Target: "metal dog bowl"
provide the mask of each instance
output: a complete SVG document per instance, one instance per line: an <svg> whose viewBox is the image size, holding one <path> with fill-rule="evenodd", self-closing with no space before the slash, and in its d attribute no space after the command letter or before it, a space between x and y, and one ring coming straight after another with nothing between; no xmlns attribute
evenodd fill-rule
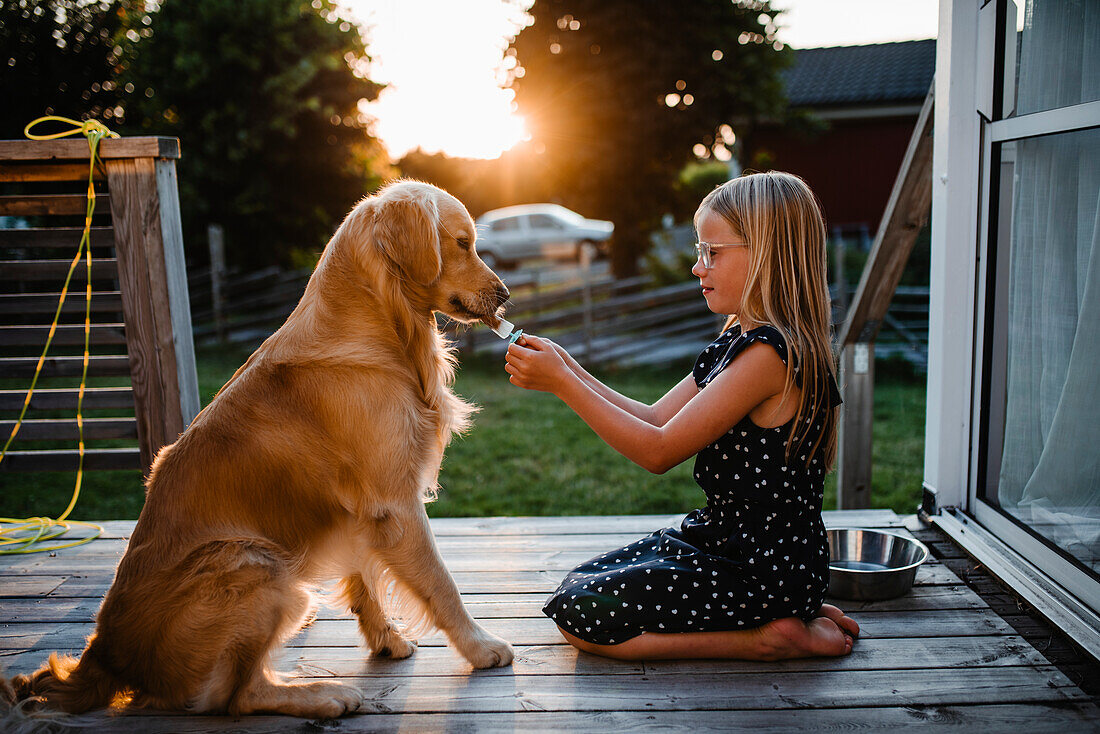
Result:
<svg viewBox="0 0 1100 734"><path fill-rule="evenodd" d="M915 539L877 530L850 528L840 528L827 531L830 547L829 566L829 596L842 599L865 601L889 599L903 595L909 591L913 583L917 569L929 556L928 548Z"/></svg>

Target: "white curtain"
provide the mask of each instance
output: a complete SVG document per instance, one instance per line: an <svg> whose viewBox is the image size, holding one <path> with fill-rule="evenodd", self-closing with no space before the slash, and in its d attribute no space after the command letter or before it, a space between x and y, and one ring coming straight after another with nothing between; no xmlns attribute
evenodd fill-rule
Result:
<svg viewBox="0 0 1100 734"><path fill-rule="evenodd" d="M1005 145L1007 157L1015 147L1008 304L1008 352L1004 446L997 497L1001 507L1094 569L1100 572L1100 130L1094 129L1026 139ZM1028 0L1021 42L1016 114L1059 108L1100 98L1100 1Z"/></svg>

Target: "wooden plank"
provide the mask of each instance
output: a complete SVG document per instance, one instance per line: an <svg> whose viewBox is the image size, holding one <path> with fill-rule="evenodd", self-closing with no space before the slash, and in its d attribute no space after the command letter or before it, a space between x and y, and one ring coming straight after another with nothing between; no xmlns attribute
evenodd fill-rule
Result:
<svg viewBox="0 0 1100 734"><path fill-rule="evenodd" d="M988 607L973 591L965 587L931 586L916 588L908 595L892 600L857 603L832 600L856 618L865 611L914 611L964 609L984 609ZM57 597L46 600L39 598L13 598L0 600L0 621L19 622L37 621L42 622L92 621L101 601L98 597L63 598ZM541 618L541 609L547 598L546 593L488 593L472 592L463 595L462 601L472 616L479 619L502 618ZM316 607L316 620L332 620L344 618L349 614L337 602L331 600ZM74 551L95 543L68 550L57 555L72 558ZM69 571L78 574L80 569L75 568ZM9 567L4 573L15 573Z"/></svg>
<svg viewBox="0 0 1100 734"><path fill-rule="evenodd" d="M0 472L72 472L78 468L79 456L76 449L55 450L17 451L9 450L0 464ZM98 448L86 449L83 467L85 471L140 469L142 465L138 448Z"/></svg>
<svg viewBox="0 0 1100 734"><path fill-rule="evenodd" d="M916 588L908 595L892 600L859 604L840 600L830 600L855 618L867 611L919 611L965 609L984 609L988 606L972 591L965 587L930 586ZM91 621L101 601L99 597L62 598L57 597L47 600L36 598L16 598L0 600L0 619L15 622L37 621L42 622ZM461 599L471 615L479 619L502 618L541 618L541 609L547 598L546 593L518 593L506 594L467 592ZM347 611L334 602L320 604L316 611L316 620L332 620L346 618ZM64 557L72 557L72 549L66 549ZM72 569L70 573L79 573L79 569Z"/></svg>
<svg viewBox="0 0 1100 734"><path fill-rule="evenodd" d="M174 442L198 412L198 391L195 373L178 205L173 163L149 158L106 160L118 260L131 370L143 465L148 468L156 452L164 445Z"/></svg>
<svg viewBox="0 0 1100 734"><path fill-rule="evenodd" d="M50 326L0 326L0 346L36 346L40 348L45 345L51 328ZM104 323L102 324L91 324L88 335L89 343L93 345L126 345L125 325L121 323ZM61 324L56 327L52 343L54 345L83 345L85 341L85 326L81 324Z"/></svg>
<svg viewBox="0 0 1100 734"><path fill-rule="evenodd" d="M446 535L485 535L489 536L512 535L584 535L614 533L642 535L664 527L679 526L686 515L682 514L670 515L568 516L528 517L450 518L431 518L430 522L434 534L438 537ZM827 527L899 528L903 525L901 518L891 510L862 510L858 511L826 511L821 514Z"/></svg>
<svg viewBox="0 0 1100 734"><path fill-rule="evenodd" d="M640 536L662 527L679 526L684 517L683 513L670 515L559 516L430 518L429 523L437 539L448 536L572 535L590 533L617 533ZM855 527L888 529L892 532L904 531L904 519L891 510L874 510L840 511L823 511L822 516L827 527ZM101 521L105 531L104 538L129 538L137 521L132 520Z"/></svg>
<svg viewBox="0 0 1100 734"><path fill-rule="evenodd" d="M449 569L454 572L485 573L545 571L558 574L559 579L572 569L598 555L600 551L585 550L573 551L533 551L511 550L506 553L493 553L491 547L483 551L454 551L441 542L440 550ZM72 571L82 573L107 573L114 570L114 562L119 556L115 554L87 555L71 558L67 555L54 558L34 556L19 560L14 560L2 567L5 573L13 571L46 572L52 568L65 568L68 563Z"/></svg>
<svg viewBox="0 0 1100 734"><path fill-rule="evenodd" d="M0 262L0 281L13 281L22 283L40 281L56 281L59 287L64 282L72 263L71 259L51 259L9 260ZM117 261L113 258L93 258L91 268L93 282L99 280L112 280L117 278ZM73 270L70 282L84 284L87 280L87 262L82 258ZM75 256L76 247L72 249Z"/></svg>
<svg viewBox="0 0 1100 734"><path fill-rule="evenodd" d="M164 261L165 277L162 294L166 299L173 343L174 364L178 394L175 400L179 401L184 430L202 409L198 385L184 249L181 214L175 161L162 159L155 162L154 167L158 198L160 202L161 253Z"/></svg>
<svg viewBox="0 0 1100 734"><path fill-rule="evenodd" d="M60 586L66 578L62 576L5 576L0 579L0 597L24 597L33 596L38 597L47 595Z"/></svg>
<svg viewBox="0 0 1100 734"><path fill-rule="evenodd" d="M500 574L508 574L510 581L519 582L529 579L526 574L545 572L560 580L569 571L602 552L584 549L570 551L524 550L510 550L503 554L494 551L490 544L481 549L455 549L442 537L437 545L448 568L455 573L484 573L486 582L500 581ZM120 558L119 551L109 552L95 551L77 552L56 558L32 557L5 561L0 567L1 572L51 572L50 569L71 563L67 568L77 573L95 574L113 572L113 559ZM927 585L951 585L960 583L954 573L944 566L929 562L917 570L916 587ZM853 602L864 609L878 609L883 603L895 607L912 607L911 602L887 600L882 602Z"/></svg>
<svg viewBox="0 0 1100 734"><path fill-rule="evenodd" d="M46 195L10 195L0 196L0 216L87 215L87 194L66 194ZM96 193L96 212L102 214L108 211L110 197L106 194Z"/></svg>
<svg viewBox="0 0 1100 734"><path fill-rule="evenodd" d="M125 355L96 355L89 357L87 375L96 377L111 376L129 376L129 358ZM82 373L84 357L74 356L72 357L47 357L43 364L42 377L79 377ZM39 357L0 357L0 378L29 378L33 376Z"/></svg>
<svg viewBox="0 0 1100 734"><path fill-rule="evenodd" d="M79 244L83 231L83 227L57 227L48 228L0 229L0 247L24 248L64 248L74 252ZM93 247L114 247L114 227L95 226L90 229L90 242Z"/></svg>
<svg viewBox="0 0 1100 734"><path fill-rule="evenodd" d="M1012 635L1003 637L965 637L914 639L858 640L850 655L839 658L812 658L771 662L722 660L648 661L622 661L581 653L563 641L555 644L516 647L513 666L479 671L478 676L625 675L705 675L727 673L772 673L859 670L932 670L1048 665L1047 660L1020 636ZM282 649L274 655L276 669L299 678L416 676L425 677L465 675L471 671L469 663L451 647L420 647L408 658L397 660L373 656L364 648L307 647ZM5 672L10 675L33 671L40 665L48 652L79 655L82 646L55 649L33 649L1 652Z"/></svg>
<svg viewBox="0 0 1100 734"><path fill-rule="evenodd" d="M454 571L450 572L461 593L479 593L488 588L500 593L530 593L549 594L557 588L564 575L562 571L532 571L479 572ZM95 572L70 577L51 594L58 597L100 597L106 593L113 576L104 572ZM956 585L961 583L957 576L943 565L925 565L918 570L917 581L918 585ZM0 582L6 577L0 574Z"/></svg>
<svg viewBox="0 0 1100 734"><path fill-rule="evenodd" d="M127 387L109 387L105 388L86 388L83 405L86 410L97 409L133 409L133 398L131 389ZM36 388L31 399L30 410L75 410L77 406L78 389L58 389ZM0 390L0 410L21 410L25 399L26 390Z"/></svg>
<svg viewBox="0 0 1100 734"><path fill-rule="evenodd" d="M550 574L559 581L572 569L599 554L599 551L584 550L576 551L526 551L516 550L495 554L490 547L482 551L455 551L440 542L440 550L447 568L453 573L524 574L543 572ZM41 573L53 573L59 569L82 574L105 575L113 572L120 555L111 553L98 555L78 555L62 554L55 558L36 556L11 561L0 567L4 573L20 572ZM930 564L918 571L918 581L923 585L932 580L949 583L958 583L944 566ZM907 602L895 602L895 605L905 606Z"/></svg>
<svg viewBox="0 0 1100 734"><path fill-rule="evenodd" d="M46 161L40 162L13 162L0 160L0 182L38 182L81 181L86 182L89 176L89 167L87 163L55 163ZM104 176L101 166L97 166L92 172L94 180L102 180Z"/></svg>
<svg viewBox="0 0 1100 734"><path fill-rule="evenodd" d="M418 711L423 712L476 712L606 710L611 702L617 710L653 711L658 710L690 711L742 709L768 710L854 706L968 705L972 703L1087 702L1087 697L1052 666L939 669L934 676L923 670L890 670L887 682L882 671L849 670L773 673L722 672L702 677L696 674L552 676L534 675L519 679L509 675L395 676L343 679L371 691L360 712Z"/></svg>
<svg viewBox="0 0 1100 734"><path fill-rule="evenodd" d="M1100 708L1088 702L912 707L863 707L743 711L620 711L616 710L570 711L542 711L534 708L508 713L420 713L395 705L399 713L355 714L335 721L312 724L314 728L329 728L350 734L362 732L475 732L489 734L523 732L691 732L714 731L760 734L787 734L794 731L893 731L916 726L934 727L937 732L958 732L967 734L1000 733L1026 727L1028 734L1055 734L1099 732ZM80 717L83 725L94 731L112 734L118 732L150 734L208 734L212 732L267 734L303 732L302 719L274 716L251 716L241 719L208 716L156 715L146 712L122 715L99 712Z"/></svg>
<svg viewBox="0 0 1100 734"><path fill-rule="evenodd" d="M90 156L88 141L82 138L68 138L46 141L20 140L0 140L0 161L66 160L87 161ZM99 143L98 156L102 160L146 157L179 159L179 144L177 138L167 137L125 137L116 139L106 138Z"/></svg>
<svg viewBox="0 0 1100 734"><path fill-rule="evenodd" d="M861 639L999 636L1014 634L1012 628L990 609L976 610L940 610L864 612L857 619L861 627ZM0 630L0 649L41 649L79 646L94 627L91 623L31 623L9 624ZM562 640L558 627L547 617L533 618L488 618L480 620L485 629L517 645L559 644ZM317 620L288 641L286 645L293 648L335 647L357 647L362 643L356 620L349 616L332 620ZM419 638L420 647L443 647L449 643L442 633L436 632ZM8 593L4 591L6 596L30 596L26 594ZM23 577L0 577L5 586L8 578ZM62 592L68 580L57 589Z"/></svg>
<svg viewBox="0 0 1100 734"><path fill-rule="evenodd" d="M56 313L60 295L59 291L49 293L12 293L0 294L0 314L15 315L44 314L49 317ZM119 291L93 290L90 309L93 314L111 313L122 313L121 295ZM62 314L83 314L86 310L85 292L81 289L76 291L70 290L62 306Z"/></svg>
<svg viewBox="0 0 1100 734"><path fill-rule="evenodd" d="M1046 659L1021 637L1014 635L1003 637L962 637L919 639L900 638L858 641L850 655L840 658L813 658L772 662L719 660L647 661L643 665L645 675L676 675L683 674L797 672L855 670L931 670L935 669L1048 665ZM373 657L364 649L313 647L308 648L288 648L276 657L279 669L301 677L406 676L430 676L461 675L470 671L470 665L451 647L422 647L404 661ZM477 675L529 676L534 675L631 675L644 671L640 662L619 661L581 653L563 641L556 644L517 647L513 669L501 668L483 671ZM35 658L33 653L27 656L28 661Z"/></svg>
<svg viewBox="0 0 1100 734"><path fill-rule="evenodd" d="M39 440L75 440L79 438L80 432L77 423L75 419L28 419L23 421L16 436L16 441ZM118 439L137 439L136 419L131 418L83 418L83 435L85 440ZM15 424L15 420L0 420L0 436L8 437Z"/></svg>

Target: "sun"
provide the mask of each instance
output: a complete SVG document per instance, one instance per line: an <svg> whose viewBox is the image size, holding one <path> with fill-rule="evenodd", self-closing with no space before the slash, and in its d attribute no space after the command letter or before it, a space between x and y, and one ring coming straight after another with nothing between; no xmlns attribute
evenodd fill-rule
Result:
<svg viewBox="0 0 1100 734"><path fill-rule="evenodd" d="M370 78L388 85L374 102L362 104L363 113L373 119L372 132L384 143L395 160L416 147L430 153L440 152L453 157L494 158L529 137L523 119L517 114L513 91L503 87L510 59L505 54L509 41L525 23L526 9L531 4L488 0L400 0L346 0L344 5L350 16L363 23L372 61Z"/></svg>
<svg viewBox="0 0 1100 734"><path fill-rule="evenodd" d="M428 153L441 152L452 157L475 158L495 158L518 143L530 138L523 119L513 111L510 95L497 94L512 91L500 89L454 89L436 88L430 93L423 91L417 94L413 85L407 90L395 85L384 90L376 102L363 106L364 112L375 120L372 132L384 142L392 157L397 158L417 147Z"/></svg>

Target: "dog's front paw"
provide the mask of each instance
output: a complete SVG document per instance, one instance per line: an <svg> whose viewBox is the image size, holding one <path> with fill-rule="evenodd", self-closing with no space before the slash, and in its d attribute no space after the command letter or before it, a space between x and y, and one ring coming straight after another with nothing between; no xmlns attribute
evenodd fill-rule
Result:
<svg viewBox="0 0 1100 734"><path fill-rule="evenodd" d="M512 646L506 641L478 627L475 634L470 637L464 644L456 644L463 656L477 669L511 665L514 657Z"/></svg>
<svg viewBox="0 0 1100 734"><path fill-rule="evenodd" d="M417 644L415 640L408 640L403 638L398 635L394 635L389 641L373 651L378 657L388 657L394 659L403 659L411 656L417 648Z"/></svg>
<svg viewBox="0 0 1100 734"><path fill-rule="evenodd" d="M396 628L391 626L381 635L379 640L373 642L370 646L375 655L395 659L403 659L409 657L417 648L416 640L409 640L403 637Z"/></svg>

